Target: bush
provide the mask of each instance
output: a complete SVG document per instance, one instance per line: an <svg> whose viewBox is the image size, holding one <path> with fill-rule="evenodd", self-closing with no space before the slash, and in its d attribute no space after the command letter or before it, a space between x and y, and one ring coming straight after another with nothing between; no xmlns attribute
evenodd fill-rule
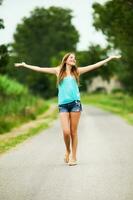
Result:
<svg viewBox="0 0 133 200"><path fill-rule="evenodd" d="M14 80L9 79L7 75L1 76L0 74L0 134L2 134L9 131L14 127L19 125L30 120L34 120L38 114L40 114L47 110L49 106L47 102L42 99L38 96L33 96L28 89L28 88L22 85L16 81Z"/></svg>
<svg viewBox="0 0 133 200"><path fill-rule="evenodd" d="M28 89L16 81L14 80L9 79L7 75L1 76L0 74L0 95L4 97L14 97L23 95L27 95L28 93Z"/></svg>
<svg viewBox="0 0 133 200"><path fill-rule="evenodd" d="M96 90L91 93L96 94L101 93L106 94L107 92L106 88L102 87L98 87L95 89Z"/></svg>
<svg viewBox="0 0 133 200"><path fill-rule="evenodd" d="M125 93L124 89L117 88L113 88L115 89L112 89L111 93L115 94L118 93L123 93L121 94Z"/></svg>

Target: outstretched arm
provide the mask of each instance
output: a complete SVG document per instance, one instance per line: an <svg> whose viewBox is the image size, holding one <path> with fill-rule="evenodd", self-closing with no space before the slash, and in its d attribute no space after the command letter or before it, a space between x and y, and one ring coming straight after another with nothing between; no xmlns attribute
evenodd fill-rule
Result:
<svg viewBox="0 0 133 200"><path fill-rule="evenodd" d="M108 58L104 60L100 61L95 64L89 65L90 66L80 67L78 68L79 70L80 75L89 71L91 71L100 67L106 63L113 59L118 59L122 56L118 55L120 56L111 56Z"/></svg>
<svg viewBox="0 0 133 200"><path fill-rule="evenodd" d="M15 67L25 67L33 70L39 72L48 73L57 75L59 68L60 67L51 67L53 68L45 67L41 67L29 65L24 62L20 63L15 63Z"/></svg>

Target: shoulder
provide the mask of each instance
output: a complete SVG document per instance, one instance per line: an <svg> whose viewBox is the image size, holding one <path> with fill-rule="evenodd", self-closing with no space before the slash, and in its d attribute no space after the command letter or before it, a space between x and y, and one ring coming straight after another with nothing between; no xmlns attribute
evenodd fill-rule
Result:
<svg viewBox="0 0 133 200"><path fill-rule="evenodd" d="M58 77L60 72L60 66L56 66L58 67L55 67L56 73L57 78Z"/></svg>

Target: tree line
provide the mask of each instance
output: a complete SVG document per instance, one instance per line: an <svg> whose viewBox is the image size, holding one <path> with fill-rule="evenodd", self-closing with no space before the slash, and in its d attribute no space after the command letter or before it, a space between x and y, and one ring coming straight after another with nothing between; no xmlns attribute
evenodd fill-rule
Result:
<svg viewBox="0 0 133 200"><path fill-rule="evenodd" d="M37 7L31 12L29 17L24 17L22 21L17 26L14 35L14 39L12 43L7 45L3 44L0 47L0 74L6 74L24 84L29 86L30 90L35 94L40 94L41 96L48 97L55 96L57 91L56 88L56 77L46 74L39 73L23 68L21 70L14 68L14 63L23 61L29 64L36 65L42 67L53 67L59 65L64 54L69 51L76 52L78 65L83 66L97 62L107 57L111 51L117 50L121 52L122 56L121 62L110 62L108 67L104 67L90 73L87 73L81 77L81 90L86 90L87 84L91 81L94 76L100 75L108 81L113 74L117 74L125 89L130 92L133 92L133 86L132 49L133 37L132 39L133 25L133 7L132 2L121 0L116 1L112 0L102 5L98 3L93 3L93 24L96 30L102 30L103 34L105 34L108 41L108 46L103 49L100 45L88 44L88 49L84 51L78 51L77 46L80 36L78 31L72 23L73 14L71 9L66 9L59 7L52 6L47 9L43 7ZM2 18L0 21L0 28L5 28Z"/></svg>
<svg viewBox="0 0 133 200"><path fill-rule="evenodd" d="M93 4L93 8L94 12L93 13L94 21L94 25L96 29L97 30L101 30L106 37L108 41L108 42L113 49L117 49L121 51L122 57L122 61L120 65L117 69L119 78L122 82L126 90L127 90L132 93L133 93L133 1L131 0L123 1L125 0L120 0L114 1L116 0L110 0L112 1L108 1L103 5L96 3Z"/></svg>

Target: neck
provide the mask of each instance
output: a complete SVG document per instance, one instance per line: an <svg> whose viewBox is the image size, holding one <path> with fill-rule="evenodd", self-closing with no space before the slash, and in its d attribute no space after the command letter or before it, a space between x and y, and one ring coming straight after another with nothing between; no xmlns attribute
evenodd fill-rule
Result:
<svg viewBox="0 0 133 200"><path fill-rule="evenodd" d="M72 72L71 71L72 66L67 64L66 67L66 72L68 73Z"/></svg>

